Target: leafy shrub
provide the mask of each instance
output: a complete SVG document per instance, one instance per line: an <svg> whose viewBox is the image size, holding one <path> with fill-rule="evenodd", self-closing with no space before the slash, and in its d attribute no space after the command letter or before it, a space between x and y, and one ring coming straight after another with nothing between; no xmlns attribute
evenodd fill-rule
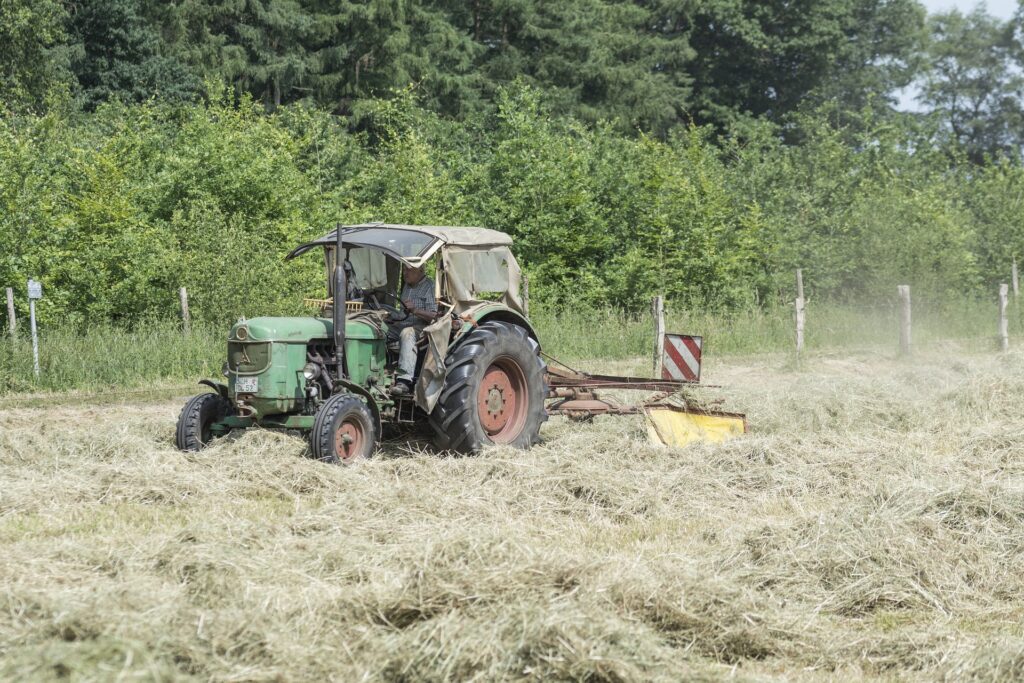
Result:
<svg viewBox="0 0 1024 683"><path fill-rule="evenodd" d="M286 251L342 222L369 221L486 225L512 234L537 303L639 310L659 292L681 306L716 309L776 304L792 299L792 269L802 267L811 298L851 300L891 295L896 284L911 284L917 296L981 296L1004 277L1012 255L1024 251L1018 223L1021 169L1009 163L965 171L946 151L931 146L928 131L895 120L873 121L869 112L852 130L837 128L821 114L795 119L789 134L802 144L784 145L777 128L751 126L743 140L715 140L703 129L682 130L665 141L623 135L610 125L587 126L550 116L536 91L516 86L501 93L497 110L456 124L417 107L411 92L363 107L355 124L294 104L268 114L250 101L215 97L207 104L105 105L92 114L7 115L0 124L0 281L22 289L31 275L47 287L39 317L68 324L127 323L175 315L178 286L188 287L196 320L224 322L238 316L293 311L303 297L322 293L322 265L312 256L285 264Z"/></svg>

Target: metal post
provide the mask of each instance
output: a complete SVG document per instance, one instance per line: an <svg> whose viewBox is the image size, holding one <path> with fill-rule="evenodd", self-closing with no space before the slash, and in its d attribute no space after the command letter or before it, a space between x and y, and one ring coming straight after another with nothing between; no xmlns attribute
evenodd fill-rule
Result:
<svg viewBox="0 0 1024 683"><path fill-rule="evenodd" d="M1019 286L1018 267L1017 260L1014 256L1012 263L1011 279L1012 283L1012 287L1013 293L1015 298L1019 296Z"/></svg>
<svg viewBox="0 0 1024 683"><path fill-rule="evenodd" d="M10 336L14 338L16 334L16 318L14 304L14 297L13 288L10 287L6 288L7 307L9 327Z"/></svg>
<svg viewBox="0 0 1024 683"><path fill-rule="evenodd" d="M33 350L34 370L34 374L38 380L40 373L38 340L35 310L35 299L30 297L30 321Z"/></svg>
<svg viewBox="0 0 1024 683"><path fill-rule="evenodd" d="M333 285L332 317L335 346L336 378L339 382L345 380L344 360L347 314L346 308L347 288L347 280L344 267L345 257L343 246L342 227L340 223L336 225Z"/></svg>
<svg viewBox="0 0 1024 683"><path fill-rule="evenodd" d="M35 374L38 380L40 372L37 329L35 311L35 301L42 298L42 284L30 278L27 284L28 294L30 302L30 312L31 330L33 347L34 369Z"/></svg>

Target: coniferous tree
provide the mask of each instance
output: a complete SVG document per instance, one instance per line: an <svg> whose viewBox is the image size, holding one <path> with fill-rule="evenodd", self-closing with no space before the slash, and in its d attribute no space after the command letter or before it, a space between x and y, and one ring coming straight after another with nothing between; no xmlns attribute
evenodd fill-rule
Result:
<svg viewBox="0 0 1024 683"><path fill-rule="evenodd" d="M836 96L856 106L872 94L890 100L896 88L909 82L924 15L922 6L915 0L708 0L691 9L691 4L679 0L680 24L686 24L696 56L688 66L694 81L697 120L724 126L745 115L779 121L792 111Z"/></svg>
<svg viewBox="0 0 1024 683"><path fill-rule="evenodd" d="M312 84L317 98L338 111L349 112L356 100L377 96L386 96L390 90L415 85L423 103L438 111L454 115L477 109L481 79L475 68L474 60L479 51L470 37L453 25L447 12L438 3L420 0L371 0L364 2L321 0L304 0L316 22L315 41L312 45L319 67Z"/></svg>
<svg viewBox="0 0 1024 683"><path fill-rule="evenodd" d="M141 0L80 0L70 5L68 31L71 48L71 69L77 80L82 100L88 109L112 97L136 102L157 95L169 100L193 99L197 93L199 82L193 72L176 57L162 54L164 46L156 26L145 17Z"/></svg>
<svg viewBox="0 0 1024 683"><path fill-rule="evenodd" d="M556 110L588 120L617 119L624 127L663 131L678 121L688 105L688 74L681 68L692 54L684 35L661 30L654 8L645 3L602 0L570 0L554 3L537 0L476 0L469 2L444 1L453 21L481 47L478 65L484 80L484 96L492 99L495 89L518 79L547 91Z"/></svg>
<svg viewBox="0 0 1024 683"><path fill-rule="evenodd" d="M925 11L917 0L622 0L180 0L11 0L0 7L0 60L6 63L4 88L10 103L22 98L38 103L50 84L61 82L62 54L71 54L70 66L84 105L89 108L110 97L136 101L156 95L173 100L195 96L204 78L231 84L239 94L248 93L271 108L305 99L341 114L359 113L361 103L410 87L422 106L457 120L494 108L498 89L518 81L543 91L552 112L588 121L613 120L623 129L665 134L681 122L711 123L725 130L751 118L782 122L794 112L831 101L836 112L892 110L895 93L918 72ZM938 89L929 102L940 109Z"/></svg>
<svg viewBox="0 0 1024 683"><path fill-rule="evenodd" d="M207 77L218 77L234 85L239 92L248 92L271 108L310 94L309 79L317 70L317 61L307 48L315 26L314 17L296 0L185 0L178 11L182 30L178 51Z"/></svg>

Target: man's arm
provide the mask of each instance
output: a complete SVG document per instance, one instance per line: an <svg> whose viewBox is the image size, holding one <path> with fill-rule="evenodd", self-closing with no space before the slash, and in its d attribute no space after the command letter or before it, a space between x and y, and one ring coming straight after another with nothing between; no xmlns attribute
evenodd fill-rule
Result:
<svg viewBox="0 0 1024 683"><path fill-rule="evenodd" d="M431 312L423 310L424 309L415 308L411 311L412 315L413 315L427 322L433 322L436 312Z"/></svg>

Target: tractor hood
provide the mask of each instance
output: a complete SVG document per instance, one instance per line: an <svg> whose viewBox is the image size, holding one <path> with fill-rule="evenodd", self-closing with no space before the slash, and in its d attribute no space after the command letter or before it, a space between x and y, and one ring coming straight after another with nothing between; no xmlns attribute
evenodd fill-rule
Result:
<svg viewBox="0 0 1024 683"><path fill-rule="evenodd" d="M318 317L259 317L237 322L233 325L228 338L233 341L260 341L304 343L311 339L333 339L334 326L331 319ZM375 327L368 322L349 319L346 325L346 338L351 339L359 339L368 340L380 338L381 335Z"/></svg>

